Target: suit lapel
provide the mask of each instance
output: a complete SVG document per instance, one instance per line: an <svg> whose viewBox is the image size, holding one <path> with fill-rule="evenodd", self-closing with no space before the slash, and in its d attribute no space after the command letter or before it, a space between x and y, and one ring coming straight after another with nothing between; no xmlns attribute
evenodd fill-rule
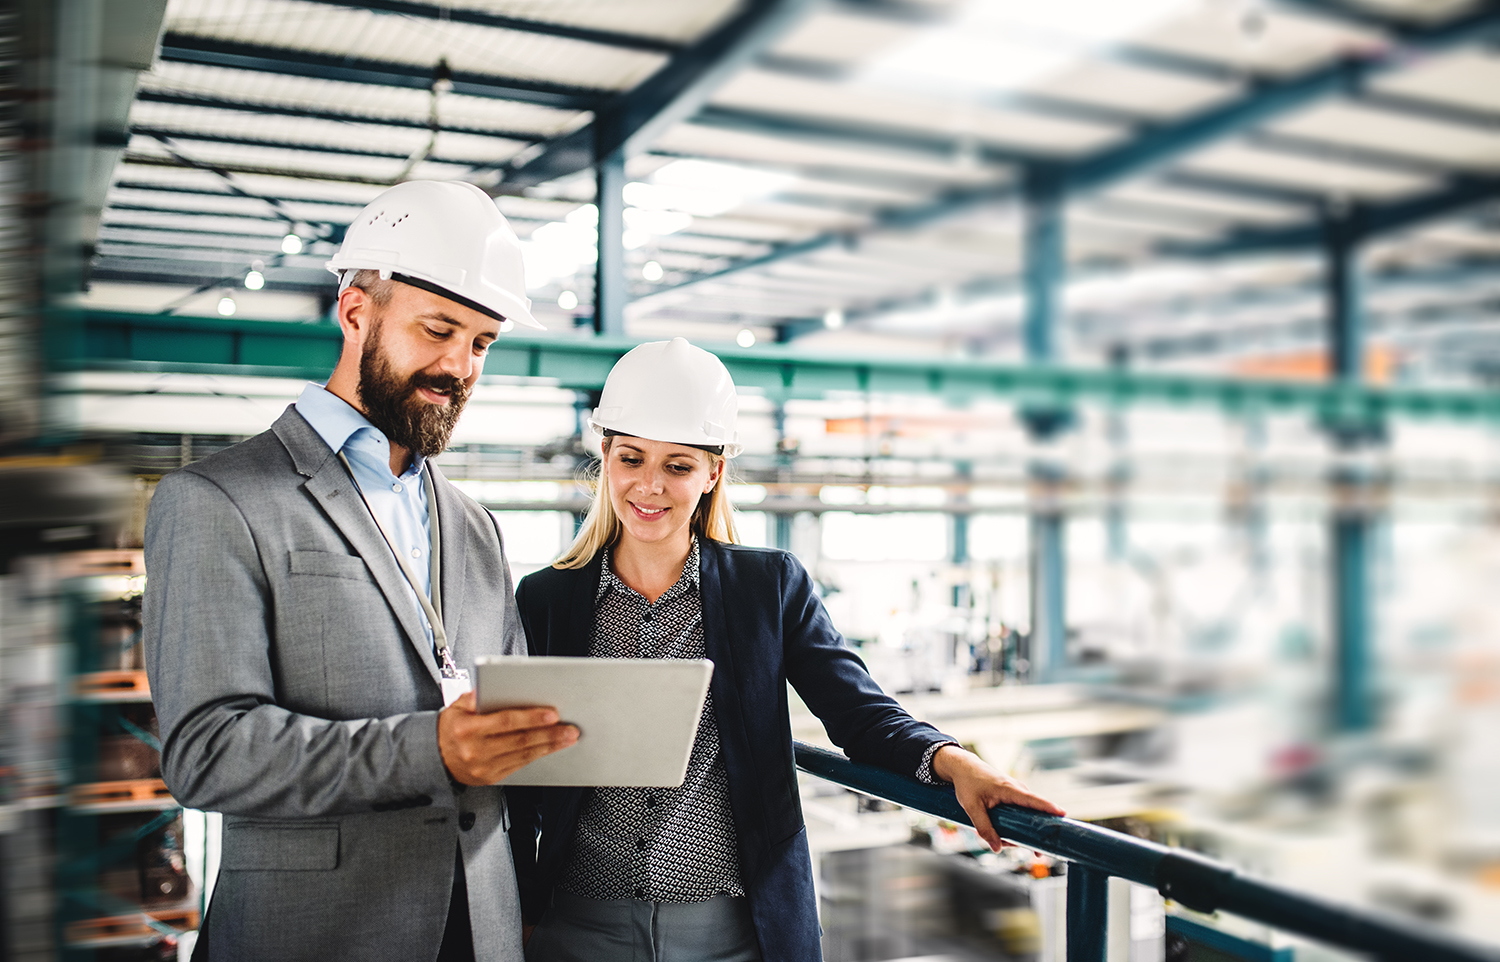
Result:
<svg viewBox="0 0 1500 962"><path fill-rule="evenodd" d="M439 525L441 574L440 579L441 614L444 627L457 659L464 660L469 655L458 644L460 618L463 609L467 536L468 530L466 514L456 493L430 458L426 463L426 470L431 471L436 503L428 508L437 515Z"/></svg>
<svg viewBox="0 0 1500 962"><path fill-rule="evenodd" d="M309 476L304 488L365 562L423 664L435 682L440 684L440 676L408 584L395 559L343 465L311 427L292 407L272 427L289 451L299 472Z"/></svg>

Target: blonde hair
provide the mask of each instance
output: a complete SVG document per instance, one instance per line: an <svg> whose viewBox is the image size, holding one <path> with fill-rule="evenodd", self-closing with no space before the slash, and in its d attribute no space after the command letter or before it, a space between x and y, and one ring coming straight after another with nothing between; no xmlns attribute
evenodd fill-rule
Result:
<svg viewBox="0 0 1500 962"><path fill-rule="evenodd" d="M551 566L561 569L575 569L585 567L604 549L617 543L624 528L608 495L604 479L605 465L613 439L607 436L603 441L600 459L590 467L587 478L593 493L591 505L573 543ZM722 462L724 469L712 490L700 498L690 523L692 531L698 538L730 543L738 543L733 516L733 507L727 492L729 480L729 460L706 451L711 469Z"/></svg>

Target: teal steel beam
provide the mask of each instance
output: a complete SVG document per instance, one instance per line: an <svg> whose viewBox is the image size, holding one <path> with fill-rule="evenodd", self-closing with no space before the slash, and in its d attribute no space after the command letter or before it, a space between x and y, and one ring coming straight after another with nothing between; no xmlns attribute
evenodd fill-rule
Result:
<svg viewBox="0 0 1500 962"><path fill-rule="evenodd" d="M596 172L597 248L594 306L594 329L596 334L617 337L624 335L624 309L628 294L624 257L624 212L625 160L623 152L617 150L599 161Z"/></svg>
<svg viewBox="0 0 1500 962"><path fill-rule="evenodd" d="M573 40L604 46L655 53L673 53L681 44L646 35L596 29L534 19L514 17L456 5L420 3L407 0L361 0L357 3L340 0L303 0L306 2L418 19L459 23Z"/></svg>
<svg viewBox="0 0 1500 962"><path fill-rule="evenodd" d="M805 15L812 5L808 0L749 0L730 18L694 44L676 51L664 66L632 90L597 106L593 122L528 152L503 168L505 190L514 191L578 172L621 150L628 157L642 152L667 129L697 111L718 87L769 47Z"/></svg>
<svg viewBox="0 0 1500 962"><path fill-rule="evenodd" d="M1350 216L1357 218L1360 236L1365 239L1413 228L1427 221L1449 216L1500 197L1500 178L1470 175L1452 177L1438 190L1402 200L1352 205ZM1159 245L1158 250L1165 254L1196 257L1223 256L1312 248L1320 244L1324 236L1322 223L1314 221L1277 227L1237 231L1221 239L1203 243Z"/></svg>
<svg viewBox="0 0 1500 962"><path fill-rule="evenodd" d="M1094 191L1163 165L1197 149L1332 95L1360 93L1369 81L1405 66L1414 52L1439 52L1461 43L1500 32L1500 4L1491 0L1452 20L1439 25L1414 27L1402 33L1398 48L1381 55L1343 59L1290 78L1254 80L1243 97L1173 123L1164 124L1128 142L1060 167L1064 194ZM1001 185L985 189L950 193L920 207L888 212L876 217L861 233L907 230L971 211L980 205L1017 197L1016 185ZM779 246L766 255L741 261L716 272L686 280L677 287L684 287L855 241L855 235L842 230ZM874 10L883 6L883 0L871 4L850 0L851 8Z"/></svg>
<svg viewBox="0 0 1500 962"><path fill-rule="evenodd" d="M379 61L269 45L224 40L179 32L168 32L162 37L160 57L164 61L388 87L429 89L433 82L433 67L393 61ZM517 101L564 110L594 110L614 95L612 91L469 71L452 72L453 92L463 95Z"/></svg>
<svg viewBox="0 0 1500 962"><path fill-rule="evenodd" d="M775 398L819 398L833 392L935 395L956 401L987 397L1009 398L1025 406L1062 406L1079 403L1215 406L1232 414L1306 412L1318 417L1417 417L1500 422L1500 392L1428 389L1245 379L1130 370L1074 369L1053 365L1000 363L988 360L869 356L828 356L781 345L759 345L752 349L713 345L739 386ZM322 321L307 323L57 309L49 313L48 327L78 347L66 370L108 369L314 376L327 375L342 342L337 327ZM630 339L552 337L513 333L503 336L486 363L486 375L543 379L569 389L598 390L615 361L638 343Z"/></svg>
<svg viewBox="0 0 1500 962"><path fill-rule="evenodd" d="M329 121L343 124L430 130L432 121L427 117L404 117L326 109L303 104L278 103L259 100L239 100L209 95L165 90L143 89L136 92L135 101L164 104L267 116L280 116ZM468 134L534 143L542 136L536 131L455 124L444 119L442 126L443 132Z"/></svg>
<svg viewBox="0 0 1500 962"><path fill-rule="evenodd" d="M1372 598L1369 589L1372 519L1361 495L1369 489L1369 479L1350 469L1335 477L1335 512L1330 529L1333 601L1334 671L1334 719L1337 730L1354 733L1368 729L1374 721L1371 684L1373 653L1371 627ZM1330 369L1338 384L1359 385L1364 379L1365 346L1363 308L1360 295L1359 252L1364 232L1356 214L1329 215L1325 223L1325 246ZM1350 449L1370 439L1380 431L1376 425L1333 422L1328 425L1335 444Z"/></svg>

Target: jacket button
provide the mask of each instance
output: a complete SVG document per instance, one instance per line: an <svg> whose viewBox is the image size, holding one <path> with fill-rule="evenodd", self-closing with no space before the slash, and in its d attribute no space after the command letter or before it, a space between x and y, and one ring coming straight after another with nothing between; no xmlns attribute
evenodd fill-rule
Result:
<svg viewBox="0 0 1500 962"><path fill-rule="evenodd" d="M469 831L474 826L476 819L474 812L463 812L459 820L459 826L462 831Z"/></svg>

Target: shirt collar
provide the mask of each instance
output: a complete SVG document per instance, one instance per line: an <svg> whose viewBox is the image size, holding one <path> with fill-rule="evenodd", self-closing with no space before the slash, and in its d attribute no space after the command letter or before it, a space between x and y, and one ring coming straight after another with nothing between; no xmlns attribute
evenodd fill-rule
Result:
<svg viewBox="0 0 1500 962"><path fill-rule="evenodd" d="M682 573L678 581L661 596L657 601L668 600L685 591L699 587L700 573L700 552L698 538L694 536ZM596 595L596 602L611 590L618 590L632 594L638 594L616 576L612 569L612 551L607 546L603 551L600 583Z"/></svg>
<svg viewBox="0 0 1500 962"><path fill-rule="evenodd" d="M345 400L327 390L325 386L310 382L304 388L295 405L297 410L334 453L338 453L349 447L359 447L372 454L370 448L377 448L381 451L375 459L389 462L389 442L385 435ZM413 451L412 463L405 475L415 476L421 472L426 460L424 455Z"/></svg>

